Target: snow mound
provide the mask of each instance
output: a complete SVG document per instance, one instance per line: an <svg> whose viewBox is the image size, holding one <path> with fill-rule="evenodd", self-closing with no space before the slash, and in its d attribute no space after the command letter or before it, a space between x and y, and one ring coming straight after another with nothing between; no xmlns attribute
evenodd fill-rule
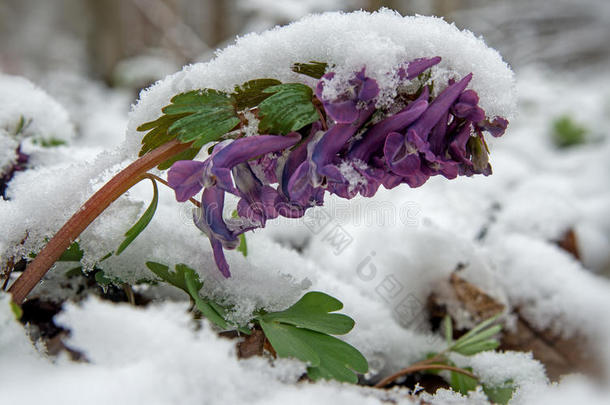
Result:
<svg viewBox="0 0 610 405"><path fill-rule="evenodd" d="M511 117L515 105L513 73L498 53L469 31L462 31L438 17L412 16L403 17L394 11L383 9L374 13L360 11L351 13L333 12L309 16L287 26L275 28L260 34L251 34L238 38L236 43L218 52L216 58L210 62L190 65L141 92L140 100L131 113L127 131L126 145L133 155L137 154L143 134L135 130L140 124L157 119L161 110L174 95L195 89L212 88L231 92L235 86L252 79L269 77L284 81L311 83L312 79L292 72L291 67L294 62L322 61L336 66L337 76L348 75L365 67L367 74L379 83L381 98L377 104L383 104L395 96L397 78L393 71L402 63L418 58L442 56L442 62L432 69L431 79L436 83L436 91L440 91L450 78L462 77L472 72L473 78L470 87L476 90L480 98L480 105L490 117L497 116Z"/></svg>
<svg viewBox="0 0 610 405"><path fill-rule="evenodd" d="M53 139L68 141L74 137L75 133L74 127L65 108L56 101L44 91L25 78L0 74L0 129L12 134L18 134L19 138L33 137L45 139Z"/></svg>

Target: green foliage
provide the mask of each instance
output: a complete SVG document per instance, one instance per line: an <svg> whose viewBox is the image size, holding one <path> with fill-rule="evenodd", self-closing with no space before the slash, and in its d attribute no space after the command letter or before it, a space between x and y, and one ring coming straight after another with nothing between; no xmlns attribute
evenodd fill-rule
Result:
<svg viewBox="0 0 610 405"><path fill-rule="evenodd" d="M261 117L258 130L262 133L281 134L286 134L300 129L318 120L319 117L315 107L312 102L313 92L311 88L305 85L298 83L289 83L273 86L265 89L264 93L274 93L270 97L264 100L259 106L259 113Z"/></svg>
<svg viewBox="0 0 610 405"><path fill-rule="evenodd" d="M504 405L508 403L511 399L515 390L515 387L512 380L508 380L501 386L490 387L484 384L482 388L489 400L495 403Z"/></svg>
<svg viewBox="0 0 610 405"><path fill-rule="evenodd" d="M81 249L78 242L74 241L69 247L60 257L57 261L64 262L79 262L82 258L84 253Z"/></svg>
<svg viewBox="0 0 610 405"><path fill-rule="evenodd" d="M60 146L68 144L66 143L68 142L57 138L51 137L49 138L36 138L32 140L33 143L41 146L47 148Z"/></svg>
<svg viewBox="0 0 610 405"><path fill-rule="evenodd" d="M342 335L347 333L354 327L354 323L353 319L343 314L330 313L343 309L343 305L340 301L322 292L308 292L297 302L289 308L283 311L270 313L266 314L259 318L266 322L278 322L312 330L322 333L338 335Z"/></svg>
<svg viewBox="0 0 610 405"><path fill-rule="evenodd" d="M563 148L570 147L584 143L586 140L586 136L588 132L587 128L576 122L568 115L562 115L554 120L552 124L552 139L557 146Z"/></svg>
<svg viewBox="0 0 610 405"><path fill-rule="evenodd" d="M501 325L492 326L499 316L499 314L480 323L449 346L448 350L467 356L476 354L483 351L496 349L499 345L499 343L493 336L500 332L502 328Z"/></svg>
<svg viewBox="0 0 610 405"><path fill-rule="evenodd" d="M16 320L20 320L21 319L23 315L23 311L21 307L19 305L12 301L11 300L9 304L14 315Z"/></svg>
<svg viewBox="0 0 610 405"><path fill-rule="evenodd" d="M457 372L451 371L450 374L450 385L453 390L462 394L467 395L469 391L475 390L478 384L478 381L468 376ZM468 367L463 370L472 372L472 369Z"/></svg>
<svg viewBox="0 0 610 405"><path fill-rule="evenodd" d="M297 73L306 75L314 78L319 79L324 75L328 65L326 62L311 61L308 63L294 63L291 69Z"/></svg>
<svg viewBox="0 0 610 405"><path fill-rule="evenodd" d="M343 308L343 304L335 298L320 292L308 292L296 303L286 310L277 312L261 312L250 321L259 324L269 342L279 357L289 357L296 358L307 363L309 377L314 380L323 379L335 379L339 381L355 383L359 380L356 373L367 373L369 364L359 351L345 342L331 335L340 335L348 333L354 327L354 321L346 315L333 313ZM200 295L199 291L203 286L195 270L183 264L178 264L172 273L167 265L149 261L145 264L158 277L188 294L197 309L210 321L224 330L235 329L250 335L250 330L245 327L240 327L227 321L228 308Z"/></svg>
<svg viewBox="0 0 610 405"><path fill-rule="evenodd" d="M237 251L241 252L244 257L247 257L248 251L246 237L243 233L238 236L240 242L237 248ZM232 211L232 218L238 218L239 216L237 210Z"/></svg>
<svg viewBox="0 0 610 405"><path fill-rule="evenodd" d="M443 321L443 331L448 348L441 353L431 353L428 357L435 360L433 364L443 365L447 365L455 367L455 364L448 359L447 352L453 352L466 356L470 356L484 351L495 350L499 345L499 341L493 337L502 330L501 325L494 325L500 314L499 314L480 323L456 340L453 340L453 328L451 318L447 315ZM495 403L506 404L511 398L515 388L511 381L507 381L503 386L490 386L483 384L482 387L489 399ZM451 388L455 391L465 395L470 391L474 391L479 384L478 380L459 372L450 371L450 382ZM472 368L466 367L461 370L472 373Z"/></svg>
<svg viewBox="0 0 610 405"><path fill-rule="evenodd" d="M234 96L236 103L236 107L238 111L255 107L271 95L268 93L264 92L264 90L272 86L281 84L280 81L273 79L255 79L235 87Z"/></svg>
<svg viewBox="0 0 610 405"><path fill-rule="evenodd" d="M216 325L223 330L235 329L235 325L230 325L225 319L227 309L219 305L208 299L201 297L199 291L203 286L203 282L201 282L198 275L195 270L183 264L176 264L174 272L170 272L168 266L158 263L149 261L145 264L153 273L163 280L180 289L187 293L193 301L196 307L208 320ZM243 332L246 330L239 329Z"/></svg>
<svg viewBox="0 0 610 405"><path fill-rule="evenodd" d="M162 163L157 166L158 170L165 170L171 167L176 161L183 160L191 160L196 157L202 147L192 147L176 155Z"/></svg>
<svg viewBox="0 0 610 405"><path fill-rule="evenodd" d="M299 301L285 311L264 314L256 318L272 346L280 357L293 357L308 363L308 375L313 379L335 379L339 381L356 383L358 379L356 373L365 373L368 369L368 364L366 360L358 350L341 340L328 334L344 334L350 331L354 325L354 321L346 315L329 313L339 310L343 307L342 303L334 298L320 292L308 292Z"/></svg>
<svg viewBox="0 0 610 405"><path fill-rule="evenodd" d="M231 94L211 89L196 90L179 94L173 97L170 104L162 109L163 115L153 121L145 123L138 127L137 131L148 131L142 140L142 147L139 153L140 156L175 139L183 143L192 143L192 148L159 165L160 171L169 168L176 160L191 160L205 144L218 141L242 122L241 111L258 108L256 112L262 117L259 129L261 133L284 134L301 129L319 118L312 102L313 92L308 86L298 83L283 84L275 79L263 78L249 81L235 88ZM304 74L315 75L326 68L326 64L321 62L313 62L309 64L295 64L297 71Z"/></svg>
<svg viewBox="0 0 610 405"><path fill-rule="evenodd" d="M158 188L155 180L151 178L151 180L153 187L153 198L150 204L142 216L125 234L125 238L116 251L116 256L123 252L148 225L152 219L156 211L158 203Z"/></svg>

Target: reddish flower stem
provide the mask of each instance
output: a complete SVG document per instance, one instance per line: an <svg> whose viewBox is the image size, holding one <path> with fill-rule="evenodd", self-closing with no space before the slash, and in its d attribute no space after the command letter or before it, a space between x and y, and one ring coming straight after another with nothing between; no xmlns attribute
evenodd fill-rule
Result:
<svg viewBox="0 0 610 405"><path fill-rule="evenodd" d="M33 261L29 264L24 272L8 290L12 295L12 300L20 305L31 291L70 245L110 204L141 180L143 175L152 168L190 147L191 143L185 144L173 140L149 152L125 168L109 181L91 197L84 204L63 226L39 253Z"/></svg>
<svg viewBox="0 0 610 405"><path fill-rule="evenodd" d="M379 382L373 387L378 388L382 388L388 385L395 380L400 377L416 372L424 370L446 370L451 371L465 375L476 380L479 380L475 375L468 371L457 367L451 366L444 364L422 364L425 362L422 362L403 369L396 373L390 376L385 378Z"/></svg>

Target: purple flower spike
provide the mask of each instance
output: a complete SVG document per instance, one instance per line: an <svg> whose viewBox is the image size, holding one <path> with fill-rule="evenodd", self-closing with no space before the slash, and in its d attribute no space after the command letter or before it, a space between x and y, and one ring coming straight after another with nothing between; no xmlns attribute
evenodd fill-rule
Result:
<svg viewBox="0 0 610 405"><path fill-rule="evenodd" d="M335 73L327 73L317 84L315 94L322 103L328 120L314 122L311 126L285 136L259 135L220 142L204 162L176 162L167 176L178 201L185 201L203 188L201 208L195 211L195 223L209 237L216 264L224 277L231 276L223 249L235 249L239 244L238 236L247 231L264 227L267 221L280 216L292 218L302 217L309 208L323 204L326 191L348 200L357 196L373 197L382 185L389 190L403 183L411 187L421 187L431 176L440 175L450 179L459 175L492 174L483 132L496 136L502 136L509 122L501 117L487 118L475 90L465 90L472 78L472 73L458 81L450 80L447 87L434 98L426 86L413 92L413 86L398 86L395 104L376 110L375 102L380 90L376 80L367 77L364 68L345 80L331 84L345 87L332 90L332 101L321 96ZM440 57L415 59L397 70L401 80L412 80L441 61ZM224 198L227 192L238 197L237 217L223 219ZM369 124L372 115L384 118Z"/></svg>
<svg viewBox="0 0 610 405"><path fill-rule="evenodd" d="M302 138L298 133L294 132L285 136L267 135L254 136L237 139L225 147L212 158L212 165L211 172L217 179L218 185L225 190L234 193L238 192L233 185L231 174L231 169L238 164L268 153L286 149L297 143Z"/></svg>
<svg viewBox="0 0 610 405"><path fill-rule="evenodd" d="M472 73L464 77L460 82L449 85L444 91L439 94L429 107L414 124L410 127L425 140L427 137L430 131L445 114L446 112L458 98L462 92L466 87L472 78Z"/></svg>
<svg viewBox="0 0 610 405"><path fill-rule="evenodd" d="M182 160L184 161L176 161L171 167L168 173L168 182L170 187L174 189L177 201L184 202L199 192L203 187L203 177L205 169L207 165L203 162Z"/></svg>
<svg viewBox="0 0 610 405"><path fill-rule="evenodd" d="M412 123L419 118L428 106L428 101L423 99L419 99L409 104L403 111L389 117L374 125L365 133L363 137L351 150L348 156L352 159L358 159L366 162L374 152L378 150L382 145L388 133L399 131ZM427 98L427 87L425 93Z"/></svg>
<svg viewBox="0 0 610 405"><path fill-rule="evenodd" d="M441 57L437 56L432 58L422 58L416 59L410 62L407 67L406 74L406 80L412 80L431 67L441 62Z"/></svg>

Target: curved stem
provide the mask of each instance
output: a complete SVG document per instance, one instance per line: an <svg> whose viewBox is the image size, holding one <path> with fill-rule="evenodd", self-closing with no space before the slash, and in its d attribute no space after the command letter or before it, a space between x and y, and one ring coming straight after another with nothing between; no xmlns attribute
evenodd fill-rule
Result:
<svg viewBox="0 0 610 405"><path fill-rule="evenodd" d="M415 364L385 378L378 383L373 387L378 388L382 388L386 386L398 378L418 371L425 370L447 370L462 374L467 376L476 380L479 380L475 375L468 371L460 368L443 364Z"/></svg>
<svg viewBox="0 0 610 405"><path fill-rule="evenodd" d="M174 140L149 152L125 168L109 181L82 205L79 209L62 227L39 253L33 261L29 264L24 272L13 284L8 290L12 295L14 303L21 304L26 297L75 239L114 201L137 183L146 172L175 155L189 148L191 144L184 144Z"/></svg>

